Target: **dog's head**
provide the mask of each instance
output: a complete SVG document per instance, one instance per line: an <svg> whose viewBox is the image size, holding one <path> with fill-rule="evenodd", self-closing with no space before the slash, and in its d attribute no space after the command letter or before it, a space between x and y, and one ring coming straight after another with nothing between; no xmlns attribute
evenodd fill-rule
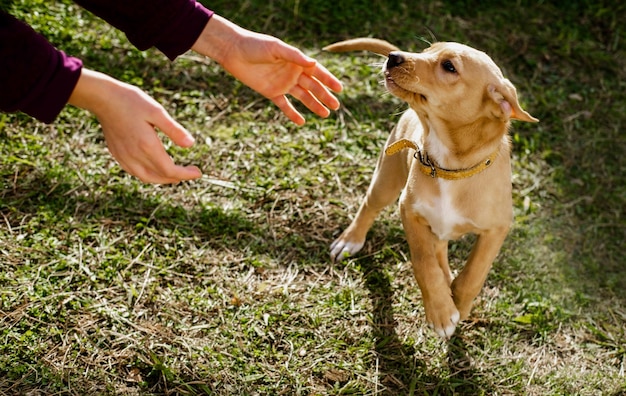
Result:
<svg viewBox="0 0 626 396"><path fill-rule="evenodd" d="M444 120L450 128L461 126L485 119L495 119L505 123L512 119L530 122L539 121L522 109L518 101L516 90L510 81L504 77L501 71L491 58L483 52L462 44L449 42L439 42L432 45L421 53L404 52L386 41L367 38L359 38L333 44L324 48L329 51L340 52L355 50L368 50L388 57L383 69L387 89L396 96L406 101L422 118Z"/></svg>
<svg viewBox="0 0 626 396"><path fill-rule="evenodd" d="M497 119L506 122L511 119L533 122L538 121L520 107L515 88L510 81L505 78L496 64L483 52L459 43L440 42L432 45L421 53L411 53L399 51L391 51L384 66L385 82L387 89L396 96L404 100L419 114L425 117L437 117L451 123L468 124L484 117Z"/></svg>

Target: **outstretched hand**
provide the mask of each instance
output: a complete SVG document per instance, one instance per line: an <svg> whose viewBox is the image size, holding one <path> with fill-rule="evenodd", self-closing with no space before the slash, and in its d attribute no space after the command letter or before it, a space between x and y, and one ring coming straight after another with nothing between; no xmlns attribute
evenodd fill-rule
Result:
<svg viewBox="0 0 626 396"><path fill-rule="evenodd" d="M183 166L175 165L172 159L167 153L157 133L155 127L166 135L176 144L183 147L190 147L194 142L193 137L178 123L151 97L136 87L123 83L103 74L86 69L84 69L68 103L91 111L99 120L110 152L124 170L137 177L144 182L165 184L200 178L202 173L196 166Z"/></svg>
<svg viewBox="0 0 626 396"><path fill-rule="evenodd" d="M306 121L287 98L288 94L301 102L314 113L322 117L327 117L330 113L329 109L336 110L340 104L338 100L329 90L340 92L342 88L340 81L321 65L295 48L274 37L249 31L240 27L217 15L214 15L192 48L196 52L208 56L221 64L223 68L239 80L269 99L279 107L291 121L301 126Z"/></svg>

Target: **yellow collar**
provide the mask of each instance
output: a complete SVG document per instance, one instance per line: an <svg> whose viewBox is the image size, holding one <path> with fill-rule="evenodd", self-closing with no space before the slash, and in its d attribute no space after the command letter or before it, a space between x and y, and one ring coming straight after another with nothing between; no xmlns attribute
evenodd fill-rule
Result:
<svg viewBox="0 0 626 396"><path fill-rule="evenodd" d="M500 150L499 148L484 160L469 168L456 170L450 170L439 167L431 161L427 154L422 152L414 141L407 139L402 139L390 144L385 150L386 155L393 155L405 148L411 148L417 151L413 156L420 161L419 167L421 172L433 178L440 178L448 180L457 180L473 176L485 170L494 162L498 155Z"/></svg>

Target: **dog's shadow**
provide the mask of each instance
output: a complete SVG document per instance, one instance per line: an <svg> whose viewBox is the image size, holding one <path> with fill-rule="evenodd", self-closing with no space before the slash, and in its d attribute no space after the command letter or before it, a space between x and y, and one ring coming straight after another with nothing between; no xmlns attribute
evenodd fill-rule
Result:
<svg viewBox="0 0 626 396"><path fill-rule="evenodd" d="M383 389L380 394L389 395L420 394L456 395L463 394L491 394L494 388L473 366L471 356L464 340L461 336L455 336L444 345L445 350L443 359L448 367L434 369L430 360L421 356L414 346L402 341L397 332L398 323L395 318L393 309L394 293L391 281L383 269L382 262L373 258L364 258L359 262L372 304L372 335L376 340L375 351L378 381ZM432 337L438 337L433 332Z"/></svg>

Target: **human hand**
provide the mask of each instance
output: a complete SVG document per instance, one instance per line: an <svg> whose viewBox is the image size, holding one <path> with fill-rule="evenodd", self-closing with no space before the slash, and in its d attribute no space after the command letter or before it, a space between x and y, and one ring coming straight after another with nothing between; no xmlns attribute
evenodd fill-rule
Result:
<svg viewBox="0 0 626 396"><path fill-rule="evenodd" d="M291 121L299 125L304 124L305 120L285 95L290 95L302 102L306 107L321 117L327 117L330 113L329 108L335 110L339 108L340 103L328 89L339 93L342 89L340 81L313 59L305 55L299 50L274 37L249 31L240 27L217 15L213 16L192 48L192 49L217 61L236 78L269 99L279 107Z"/></svg>
<svg viewBox="0 0 626 396"><path fill-rule="evenodd" d="M121 82L103 74L83 68L78 82L69 100L70 104L91 111L99 120L110 152L124 170L137 177L144 182L165 184L200 178L202 173L196 166L177 166L167 153L154 128L157 128L170 138L174 143L182 147L190 147L194 142L193 137L165 111L163 107L148 95L136 87Z"/></svg>

